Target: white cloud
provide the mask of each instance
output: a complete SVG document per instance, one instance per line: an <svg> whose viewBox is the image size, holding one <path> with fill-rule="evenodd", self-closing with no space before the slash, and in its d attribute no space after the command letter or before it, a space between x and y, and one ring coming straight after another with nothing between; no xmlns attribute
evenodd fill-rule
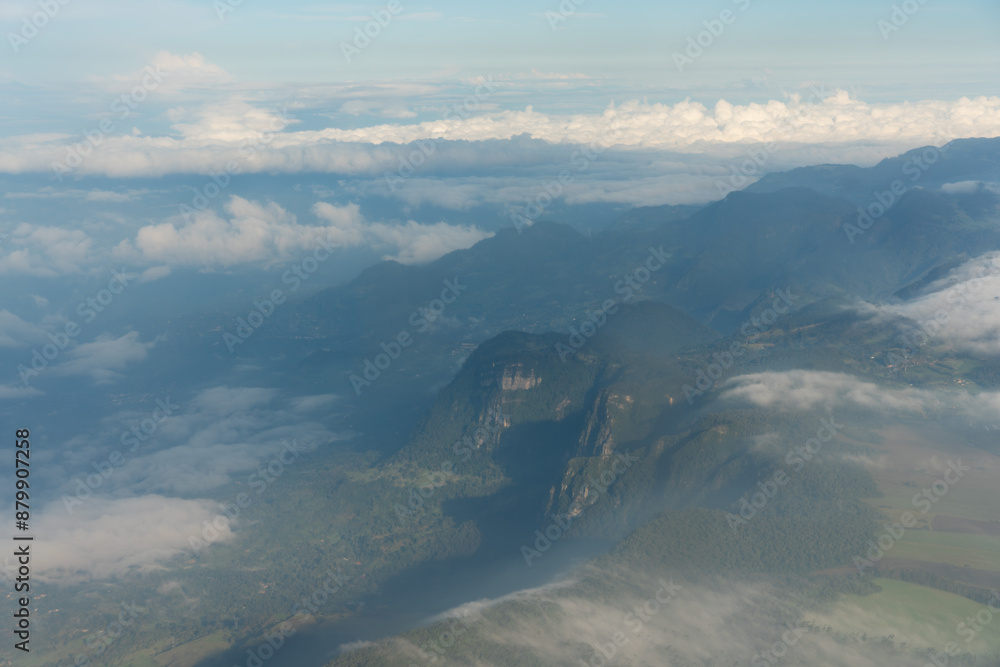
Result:
<svg viewBox="0 0 1000 667"><path fill-rule="evenodd" d="M172 109L168 113L168 117L173 123L172 127L184 137L185 142L201 145L225 145L250 141L263 146L270 142L270 133L278 132L295 121L287 116L286 112L260 108L236 95L226 100L191 109L184 107Z"/></svg>
<svg viewBox="0 0 1000 667"><path fill-rule="evenodd" d="M201 537L204 522L213 520L218 513L208 501L172 498L156 495L145 495L140 497L113 500L93 498L75 508L72 515L66 512L62 502L53 503L36 517L35 526L39 534L44 534L47 547L33 554L33 574L43 581L69 583L115 577L132 570L148 570L190 548L189 536ZM223 526L217 539L225 542L233 537L228 526Z"/></svg>
<svg viewBox="0 0 1000 667"><path fill-rule="evenodd" d="M290 401L291 406L293 411L302 413L328 409L333 404L338 400L338 396L334 394L317 395L298 397Z"/></svg>
<svg viewBox="0 0 1000 667"><path fill-rule="evenodd" d="M943 346L950 349L982 355L1000 355L1000 252L992 252L968 262L927 287L924 294L907 302L876 307L875 311L883 316L899 316L908 318L916 323L921 333L914 333L909 336L914 345Z"/></svg>
<svg viewBox="0 0 1000 667"><path fill-rule="evenodd" d="M118 193L110 191L93 190L84 197L86 201L119 203L131 201L133 199L130 195L123 193Z"/></svg>
<svg viewBox="0 0 1000 667"><path fill-rule="evenodd" d="M45 333L42 329L20 318L6 309L1 309L0 314L0 347L20 347L44 339Z"/></svg>
<svg viewBox="0 0 1000 667"><path fill-rule="evenodd" d="M98 383L110 382L120 378L122 373L129 365L145 360L149 350L155 346L156 341L144 343L140 340L138 332L132 331L116 339L106 335L99 336L94 342L80 344L67 353L70 359L66 362L54 367L54 372L66 375L89 375Z"/></svg>
<svg viewBox="0 0 1000 667"><path fill-rule="evenodd" d="M734 105L722 99L712 108L690 100L671 105L633 101L610 107L601 114L561 116L536 112L529 106L526 110L426 122L413 125L383 125L349 130L331 129L295 133L298 137L364 143L408 143L423 139L479 140L506 139L522 134L554 143L590 143L698 152L712 144L785 142L804 143L852 143L862 141L902 141L910 143L964 136L993 136L1000 133L1000 97L967 99L950 102L929 100L915 103L870 105L840 90L818 103L805 103L796 95L785 101L773 100L765 104Z"/></svg>
<svg viewBox="0 0 1000 667"><path fill-rule="evenodd" d="M168 266L156 266L148 269L141 274L139 278L139 282L142 283L152 282L167 277L171 272L171 268Z"/></svg>
<svg viewBox="0 0 1000 667"><path fill-rule="evenodd" d="M1000 392L971 393L959 390L931 390L908 387L899 388L881 385L842 373L801 369L781 372L767 372L743 375L732 378L724 383L720 399L766 408L795 411L827 411L843 407L868 410L876 412L887 411L925 415L959 414L993 425L1000 414Z"/></svg>
<svg viewBox="0 0 1000 667"><path fill-rule="evenodd" d="M375 115L387 118L397 118L399 119L415 117L417 114L400 103L389 103L373 100L361 100L359 99L346 102L340 107L340 111L354 116L369 115Z"/></svg>
<svg viewBox="0 0 1000 667"><path fill-rule="evenodd" d="M278 261L315 243L318 236L317 229L299 225L293 215L274 203L264 205L233 196L223 207L230 217L226 220L211 210L195 212L189 224L179 227L167 222L142 227L137 233L134 243L122 242L116 251L123 257L131 257L137 252L144 261L177 265L187 264L226 267L245 262L258 261Z"/></svg>
<svg viewBox="0 0 1000 667"><path fill-rule="evenodd" d="M154 406L139 410L127 410L105 418L101 432L79 435L61 446L58 460L46 461L45 471L63 484L64 493L75 495L79 480L92 471L95 462L108 460L111 451L118 450L125 462L93 493L106 497L122 498L156 493L197 497L237 480L249 487L251 474L261 481L277 479L284 469L296 466L302 455L348 437L330 431L321 423L305 415L310 412L322 413L331 401L325 396L308 396L290 399L288 407L277 407L278 392L266 388L221 386L203 390L191 398L179 400L174 396L163 397L160 402L170 408L171 414L157 423L155 429L136 432L133 428L150 421ZM269 475L259 474L261 467L271 467Z"/></svg>
<svg viewBox="0 0 1000 667"><path fill-rule="evenodd" d="M207 389L199 392L192 402L200 411L218 417L227 416L240 412L244 412L264 406L275 397L276 393L273 389L250 387L240 387L232 388L223 386Z"/></svg>
<svg viewBox="0 0 1000 667"><path fill-rule="evenodd" d="M295 216L275 203L262 204L233 196L223 206L227 219L210 210L195 212L190 223L183 225L167 222L145 226L138 231L134 241L124 241L114 250L118 258L169 265L194 265L212 267L227 267L250 262L277 263L293 259L323 245L330 247L357 247L366 245L390 251L386 256L405 263L427 262L451 251L468 247L492 234L473 227L453 226L442 222L432 225L421 225L412 221L399 225L366 222L357 204L337 206L321 202L312 207L313 212L324 225L300 225Z"/></svg>
<svg viewBox="0 0 1000 667"><path fill-rule="evenodd" d="M23 223L15 228L5 245L13 248L8 254L0 258L0 274L18 274L45 277L51 277L59 275L84 273L85 268L92 260L92 240L84 231L67 229L51 226L40 226Z"/></svg>
<svg viewBox="0 0 1000 667"><path fill-rule="evenodd" d="M991 183L979 181L962 181L945 184L941 186L941 190L948 194L974 194L985 190L996 194L1000 194L1000 183Z"/></svg>
<svg viewBox="0 0 1000 667"><path fill-rule="evenodd" d="M870 104L838 89L819 101L805 101L797 94L764 103L734 104L722 99L710 106L689 100L668 104L632 100L606 108L602 113L548 114L532 108L493 110L494 100L482 100L473 115L408 124L395 123L348 129L336 127L289 131L294 121L262 101L274 98L274 91L252 93L244 86L238 86L222 68L206 62L200 54L180 55L161 52L151 61L168 75L156 92L164 100L181 102L166 112L175 134L154 136L114 134L78 166L77 173L135 177L182 173L212 173L224 170L229 162L237 161L244 172L322 172L375 175L396 167L395 151L376 150L381 144L408 144L419 140L474 141L503 140L526 136L556 144L597 144L692 153L731 152L734 147L773 142L796 154L864 146L874 161L926 143L942 143L956 137L1000 136L1000 97L987 97ZM443 103L440 88L415 84L395 86L347 84L339 86L313 86L296 97L295 108L324 114L334 100L344 114L375 114L396 119L414 117L411 109L427 98L433 106ZM0 143L0 173L47 172L53 163L65 160L67 146L79 141L79 136L36 134L4 138ZM546 73L533 70L528 77L561 85L587 85L583 74ZM274 130L277 134L250 159L240 152L240 144ZM115 80L135 81L141 70ZM189 99L175 96L191 91ZM214 93L206 104L205 91Z"/></svg>
<svg viewBox="0 0 1000 667"><path fill-rule="evenodd" d="M28 398L36 396L43 395L42 391L29 387L23 387L8 385L0 385L0 400Z"/></svg>
<svg viewBox="0 0 1000 667"><path fill-rule="evenodd" d="M345 216L345 210L324 202L314 204L313 211L319 218L329 221L344 245L370 244L374 247L391 247L396 249L396 254L390 254L385 257L405 264L426 263L455 250L468 248L486 238L492 237L493 233L480 230L474 226L456 226L441 222L431 225L421 225L411 220L401 225L393 225L382 223L363 223L353 216Z"/></svg>

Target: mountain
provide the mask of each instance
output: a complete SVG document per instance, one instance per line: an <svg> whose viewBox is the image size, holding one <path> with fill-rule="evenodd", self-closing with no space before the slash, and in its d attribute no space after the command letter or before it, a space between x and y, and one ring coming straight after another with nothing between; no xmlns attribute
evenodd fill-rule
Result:
<svg viewBox="0 0 1000 667"><path fill-rule="evenodd" d="M359 435L343 445L312 451L265 496L241 512L232 541L176 559L155 572L122 575L115 593L157 613L116 642L107 655L123 664L190 662L186 652L206 657L199 667L241 663L291 618L302 633L287 640L287 656L315 645L324 661L348 642L376 641L336 658L334 665L411 664L467 580L547 583L577 557L589 564L556 589L491 605L442 664L576 664L591 657L591 634L613 626L671 575L722 613L765 596L727 626L751 639L775 624L808 619L816 641L859 647L894 667L914 652L881 631L868 642L844 625L846 618L878 619L886 609L900 609L898 583L912 596L948 595L956 610L982 599L995 580L990 503L962 501L961 493L995 499L993 395L1000 386L997 357L939 336L910 348L902 338L923 326L913 304L929 297L972 258L1000 249L998 196L982 188L967 193L920 187L907 192L851 242L844 226L858 223L857 189L842 174L870 172L822 167L740 193L693 211L649 210L589 238L555 222L509 230L420 267L382 261L349 282L282 305L282 315L257 328L233 354L204 332L231 328L241 311L172 321L162 330L173 355L144 382L178 389L239 361L228 377L243 383L249 369L286 393L334 396L329 413ZM932 487L940 474L933 461L976 461L961 488L926 515L913 508L913 494ZM999 151L996 140L956 143L947 174L986 180ZM905 511L918 515L907 539L858 573L855 563ZM671 629L687 622L665 612L656 623L675 664L704 664ZM84 584L62 604L68 628L85 627L93 591ZM327 571L342 581L308 620L297 611ZM541 632L558 637L559 655L541 657L531 645L506 648ZM360 637L358 619L381 618L397 610L400 622ZM977 312L952 314L956 328L990 315L988 300ZM591 626L574 626L575 610L601 608ZM219 490L220 502L237 498L247 487L237 481ZM951 539L965 545L941 563L941 547ZM746 659L740 646L726 664ZM632 660L656 664L659 653Z"/></svg>
<svg viewBox="0 0 1000 667"><path fill-rule="evenodd" d="M1000 138L955 139L941 147L929 146L913 149L897 157L887 158L869 169L850 165L822 165L798 168L785 172L768 174L746 188L746 192L759 193L773 192L790 187L806 187L829 196L845 199L858 206L866 206L872 202L877 193L889 190L893 182L899 180L908 188L913 187L935 190L945 184L971 181L1000 182Z"/></svg>

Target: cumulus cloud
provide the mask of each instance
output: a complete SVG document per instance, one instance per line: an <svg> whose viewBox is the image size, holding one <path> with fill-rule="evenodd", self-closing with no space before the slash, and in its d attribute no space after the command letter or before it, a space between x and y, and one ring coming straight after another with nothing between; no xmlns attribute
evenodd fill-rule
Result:
<svg viewBox="0 0 1000 667"><path fill-rule="evenodd" d="M83 273L86 267L91 263L93 252L91 238L83 231L50 226L44 226L21 223L13 230L5 244L13 249L8 254L0 258L0 274L16 274L43 277L53 277L58 275Z"/></svg>
<svg viewBox="0 0 1000 667"><path fill-rule="evenodd" d="M405 264L426 263L455 250L468 248L486 238L492 237L493 233L481 230L474 226L451 225L441 222L431 225L421 225L412 220L400 225L392 225L384 223L364 223L355 215L345 215L345 209L321 201L313 207L313 212L320 218L329 222L331 227L337 231L337 236L344 245L358 245L367 244L377 248L382 247L396 248L396 253L386 255L385 259L392 259Z"/></svg>
<svg viewBox="0 0 1000 667"><path fill-rule="evenodd" d="M213 100L195 97L166 111L173 131L170 135L117 134L106 138L101 147L80 164L75 173L117 176L156 176L175 173L215 173L236 160L244 172L325 172L373 175L395 168L393 151L377 150L387 144L406 145L420 140L467 141L511 140L522 135L554 144L591 144L691 153L726 152L734 147L773 142L800 154L809 147L869 146L874 161L918 144L943 143L951 138L1000 135L1000 96L878 104L867 103L842 90L820 92L822 99L805 100L798 94L764 103L735 104L723 99L710 106L690 100L669 104L633 100L611 105L599 113L549 114L531 108L499 110L483 99L474 114L460 114L420 123L388 123L363 127L289 130L296 121L232 84L228 73L197 55L159 54L152 61L168 75L156 93L171 101L170 92L214 90ZM441 92L427 86L419 91L414 83L409 90L376 90L355 85L334 89L314 87L294 105L301 110L329 108L330 100L337 99L342 115L380 115L398 120L413 117L414 98ZM67 147L80 138L50 133L6 138L0 141L0 173L47 172L53 163L65 160ZM563 84L585 81L577 74L532 73L531 77ZM251 160L241 148L248 139L260 143ZM141 71L120 78L133 81Z"/></svg>
<svg viewBox="0 0 1000 667"><path fill-rule="evenodd" d="M820 102L808 103L795 95L784 101L735 105L721 99L713 108L688 100L672 105L632 101L610 106L602 114L553 115L537 112L530 106L522 111L509 110L493 114L433 121L410 125L382 125L353 129L327 129L294 133L300 139L369 143L409 143L424 139L468 140L508 139L521 134L554 143L617 145L698 152L712 144L785 142L798 143L846 143L876 141L902 141L913 143L965 136L993 136L1000 133L1000 97L894 104L872 105L851 97L847 92L839 89Z"/></svg>
<svg viewBox="0 0 1000 667"><path fill-rule="evenodd" d="M44 534L47 548L33 553L33 575L46 582L69 583L110 578L127 572L148 570L189 548L189 536L201 534L203 522L213 520L217 513L212 503L201 500L187 500L156 495L145 495L126 499L91 499L76 509L72 515L66 512L61 502L46 507L35 519L34 525L39 534ZM228 525L219 532L219 540L226 541L233 537Z"/></svg>
<svg viewBox="0 0 1000 667"><path fill-rule="evenodd" d="M288 258L292 252L299 252L318 241L319 232L317 228L299 225L294 216L275 203L262 204L233 196L223 206L229 218L224 218L211 210L195 212L189 225L176 226L172 221L150 225L140 228L133 242L124 241L117 248L118 255L131 258L137 253L144 261L180 265L188 264L226 267L241 263L255 261L279 261Z"/></svg>
<svg viewBox="0 0 1000 667"><path fill-rule="evenodd" d="M163 73L164 82L157 86L157 91L170 93L189 90L193 88L212 88L233 82L234 78L222 67L205 61L204 57L199 53L183 54L175 54L165 51L156 52L149 65L156 71ZM147 75L147 69L142 69L130 74L114 76L114 80L129 82L140 80Z"/></svg>
<svg viewBox="0 0 1000 667"><path fill-rule="evenodd" d="M118 258L169 265L190 265L214 267L227 267L250 262L278 263L294 259L318 248L371 246L389 251L385 256L406 263L428 262L454 250L466 248L492 235L475 227L455 226L443 222L432 225L421 225L411 221L398 225L368 222L357 204L337 206L322 201L311 209L323 225L301 225L295 216L274 202L263 204L232 196L224 206L225 218L211 210L196 212L188 224L165 222L141 227L133 241L124 241L114 250ZM160 269L148 278L153 279L164 270Z"/></svg>
<svg viewBox="0 0 1000 667"><path fill-rule="evenodd" d="M168 111L168 118L175 123L171 126L187 140L199 143L223 144L256 140L259 144L265 144L270 141L268 133L280 131L293 122L284 112L255 106L248 101L239 97L233 97L225 101L212 103L194 109L178 108Z"/></svg>

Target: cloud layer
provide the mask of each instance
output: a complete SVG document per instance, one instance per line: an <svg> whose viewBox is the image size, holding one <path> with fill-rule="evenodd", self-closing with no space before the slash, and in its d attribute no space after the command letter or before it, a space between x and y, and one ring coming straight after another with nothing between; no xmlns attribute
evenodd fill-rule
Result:
<svg viewBox="0 0 1000 667"><path fill-rule="evenodd" d="M139 229L133 241L123 241L114 250L118 259L151 264L208 267L227 267L254 262L270 265L301 258L316 251L365 246L386 252L386 258L406 263L422 263L431 261L451 251L467 248L492 235L473 226L450 225L443 222L425 226L412 221L397 225L366 220L357 204L338 206L324 202L315 204L311 210L324 225L301 225L295 216L274 202L264 204L232 195L224 205L225 218L212 210L194 211L184 219L178 215L174 220L145 226Z"/></svg>
<svg viewBox="0 0 1000 667"><path fill-rule="evenodd" d="M948 389L930 390L911 387L891 388L844 373L806 370L756 373L734 377L725 382L720 398L756 407L794 411L826 411L844 408L938 416L949 414L963 415L992 425L997 423L1000 412L1000 392L982 392L973 394L965 391Z"/></svg>
<svg viewBox="0 0 1000 667"><path fill-rule="evenodd" d="M62 164L66 174L130 177L186 173L213 174L235 163L241 172L318 172L373 176L397 169L398 156L390 145L408 145L418 141L479 142L529 137L553 144L586 144L687 153L726 152L737 146L775 142L799 153L807 146L880 145L883 158L903 147L944 142L957 137L1000 136L1000 96L874 104L858 99L843 90L815 89L807 100L797 93L760 103L735 104L722 98L709 105L688 99L670 104L633 100L610 105L601 113L547 114L532 107L497 109L506 82L469 81L475 105L461 113L441 114L437 120L352 127L299 128L301 116L318 117L336 99L342 115L377 115L397 119L413 118L412 105L440 104L438 87L426 84L351 86L308 86L298 91L291 107L273 103L274 91L251 92L218 66L205 61L201 54L156 53L149 66L163 79L147 93L151 101L128 116L166 121L169 130L144 133L135 126L116 128L92 147L80 136L53 133L13 136L0 139L0 173L51 172L54 164ZM145 69L102 83L110 88L144 79Z"/></svg>
<svg viewBox="0 0 1000 667"><path fill-rule="evenodd" d="M912 320L920 333L912 332L910 338L918 345L944 346L951 349L979 355L1000 355L1000 253L992 252L968 262L948 275L925 288L923 295L901 304L884 305L876 309L881 316L900 316Z"/></svg>

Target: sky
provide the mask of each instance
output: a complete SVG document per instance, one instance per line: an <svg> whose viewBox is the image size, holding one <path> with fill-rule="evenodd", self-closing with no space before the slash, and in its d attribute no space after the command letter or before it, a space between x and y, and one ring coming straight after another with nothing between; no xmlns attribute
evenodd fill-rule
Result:
<svg viewBox="0 0 1000 667"><path fill-rule="evenodd" d="M609 206L606 217L635 205L704 204L717 199L734 166L767 146L767 157L752 176L822 162L870 165L921 145L942 145L954 138L1000 136L1000 4L984 0L807 2L744 0L609 3L593 0L484 3L385 1L352 4L239 0L154 0L140 5L102 0L17 0L0 3L0 274L71 276L116 262L131 261L141 275L166 276L172 266L221 271L266 259L271 247L282 261L319 237L368 255L419 264L480 240L528 209L565 168L573 173L545 214L583 220L581 206Z"/></svg>
<svg viewBox="0 0 1000 667"><path fill-rule="evenodd" d="M594 0L487 3L322 3L300 2L266 3L249 0L156 0L135 5L101 0L52 0L59 9L25 44L10 36L24 33L24 21L40 12L41 0L0 3L0 23L5 40L0 52L1 136L41 131L72 131L74 113L94 102L88 94L103 83L142 69L162 51L185 56L196 53L228 74L227 86L251 94L286 98L303 84L310 89L308 103L340 108L345 84L378 85L389 106L367 115L417 114L413 118L434 117L434 94L466 80L490 76L512 83L492 103L503 109L533 107L542 111L585 112L603 109L611 100L641 99L672 104L689 97L703 102L778 99L782 90L794 90L810 80L851 91L869 103L990 94L998 89L1000 6L988 0L910 1L917 9L892 21L895 3L878 1L804 2L747 0L606 3ZM673 58L724 12L732 13L698 58L680 69ZM371 42L348 60L342 50L378 11L391 18ZM200 90L205 97L220 90Z"/></svg>
<svg viewBox="0 0 1000 667"><path fill-rule="evenodd" d="M592 0L487 3L398 1L393 19L362 55L347 63L339 47L378 10L386 11L390 3L261 2L250 0L156 0L139 5L103 0L66 0L46 27L15 55L9 44L0 60L0 80L25 84L61 84L112 75L149 60L156 51L198 52L245 82L309 83L468 78L489 73L511 75L532 71L581 73L598 81L616 81L665 90L698 87L705 79L721 83L753 78L762 68L783 65L807 79L813 73L834 78L844 85L881 86L905 95L908 82L895 80L900 70L923 73L920 83L950 84L959 95L982 91L958 87L997 81L999 6L989 0L911 1L918 9L886 39L877 25L903 3L862 0L846 0L835 3L748 0L656 3L648 2L608 3ZM691 71L678 73L670 56L726 9L736 17ZM38 0L5 1L0 9L4 33L18 30L23 18L39 10ZM964 73L956 82L947 75L957 67Z"/></svg>

